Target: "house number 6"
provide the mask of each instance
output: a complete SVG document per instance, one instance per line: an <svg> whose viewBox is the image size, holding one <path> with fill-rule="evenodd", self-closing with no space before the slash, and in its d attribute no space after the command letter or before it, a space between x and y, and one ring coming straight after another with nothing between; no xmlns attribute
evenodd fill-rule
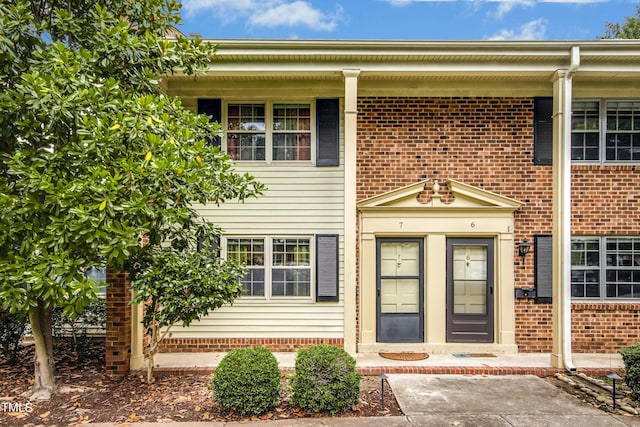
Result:
<svg viewBox="0 0 640 427"><path fill-rule="evenodd" d="M471 222L470 226L472 227L470 228L475 228L476 225L475 222Z"/></svg>

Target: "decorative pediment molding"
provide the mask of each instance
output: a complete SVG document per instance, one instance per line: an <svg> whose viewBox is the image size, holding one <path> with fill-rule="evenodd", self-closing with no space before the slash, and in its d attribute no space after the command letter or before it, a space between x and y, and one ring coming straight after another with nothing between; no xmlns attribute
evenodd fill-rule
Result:
<svg viewBox="0 0 640 427"><path fill-rule="evenodd" d="M440 185L437 181L425 180L421 181L375 196L362 200L356 204L360 211L404 209L446 210L477 209L485 210L514 211L520 208L524 203L489 191L453 180L448 178L446 185L453 198L452 203L445 203L441 200ZM429 201L421 204L417 197L424 192L429 192Z"/></svg>

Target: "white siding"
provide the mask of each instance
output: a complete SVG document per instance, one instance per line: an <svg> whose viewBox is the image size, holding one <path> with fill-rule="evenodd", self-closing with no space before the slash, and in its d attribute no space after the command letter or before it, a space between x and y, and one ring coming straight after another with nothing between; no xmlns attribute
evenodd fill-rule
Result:
<svg viewBox="0 0 640 427"><path fill-rule="evenodd" d="M293 163L262 165L238 162L236 166L237 171L250 173L267 188L263 196L240 203L226 203L218 207L213 204L198 207L204 218L222 227L224 235L249 236L274 236L332 234L339 234L339 302L315 302L315 298L303 300L257 300L244 297L238 299L233 305L216 310L200 321L192 323L189 328L173 327L171 337L176 338L227 338L231 337L278 338L343 338L344 316L344 263L343 258L344 200L343 133L341 129L341 162L339 167L317 167L313 165L297 165ZM315 296L315 280L312 280L312 292Z"/></svg>

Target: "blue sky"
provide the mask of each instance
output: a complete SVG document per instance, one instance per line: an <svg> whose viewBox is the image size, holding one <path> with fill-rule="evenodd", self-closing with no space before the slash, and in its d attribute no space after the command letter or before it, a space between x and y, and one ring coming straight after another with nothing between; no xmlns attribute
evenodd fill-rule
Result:
<svg viewBox="0 0 640 427"><path fill-rule="evenodd" d="M204 38L337 39L433 40L592 40L604 34L606 22L624 22L626 16L634 16L639 0L370 0L183 0L183 25L178 28L185 33L199 33Z"/></svg>

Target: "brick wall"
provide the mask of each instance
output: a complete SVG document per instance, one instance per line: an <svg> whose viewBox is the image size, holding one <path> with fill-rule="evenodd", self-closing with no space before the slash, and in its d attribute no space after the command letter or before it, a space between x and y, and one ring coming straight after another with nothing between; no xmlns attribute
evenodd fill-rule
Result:
<svg viewBox="0 0 640 427"><path fill-rule="evenodd" d="M301 348L308 348L314 345L326 344L341 348L345 347L343 338L193 338L189 339L165 338L160 344L160 352L226 352L240 348L256 346L262 346L273 352L294 352Z"/></svg>
<svg viewBox="0 0 640 427"><path fill-rule="evenodd" d="M107 294L106 298L107 318L105 343L106 357L105 361L107 374L115 377L122 376L126 376L129 372L130 364L131 342L131 307L129 303L131 296L129 291L128 274L124 272L112 271L107 269Z"/></svg>
<svg viewBox="0 0 640 427"><path fill-rule="evenodd" d="M358 101L358 136L357 195L358 201L424 179L453 179L515 199L526 204L515 213L515 240L526 238L532 243L534 234L550 234L552 229L552 167L533 165L533 98L407 98L365 97ZM639 235L640 230L640 166L607 166L577 165L572 167L572 226L574 234ZM630 344L638 340L637 331L639 323L630 319L633 305L575 303L574 320L577 324L598 318L599 322L586 332L574 325L575 350L587 352L614 351L622 344ZM528 299L516 299L516 340L521 352L551 352L551 304L535 304ZM519 265L519 257L515 261L515 287L530 287L534 286L533 255L526 257L524 268ZM628 320L628 324L616 326L616 312ZM609 308L602 313L602 305Z"/></svg>
<svg viewBox="0 0 640 427"><path fill-rule="evenodd" d="M615 353L621 348L640 341L640 321L639 316L640 304L616 303L573 303L572 308L572 341L573 351L579 353L591 353L606 352Z"/></svg>

